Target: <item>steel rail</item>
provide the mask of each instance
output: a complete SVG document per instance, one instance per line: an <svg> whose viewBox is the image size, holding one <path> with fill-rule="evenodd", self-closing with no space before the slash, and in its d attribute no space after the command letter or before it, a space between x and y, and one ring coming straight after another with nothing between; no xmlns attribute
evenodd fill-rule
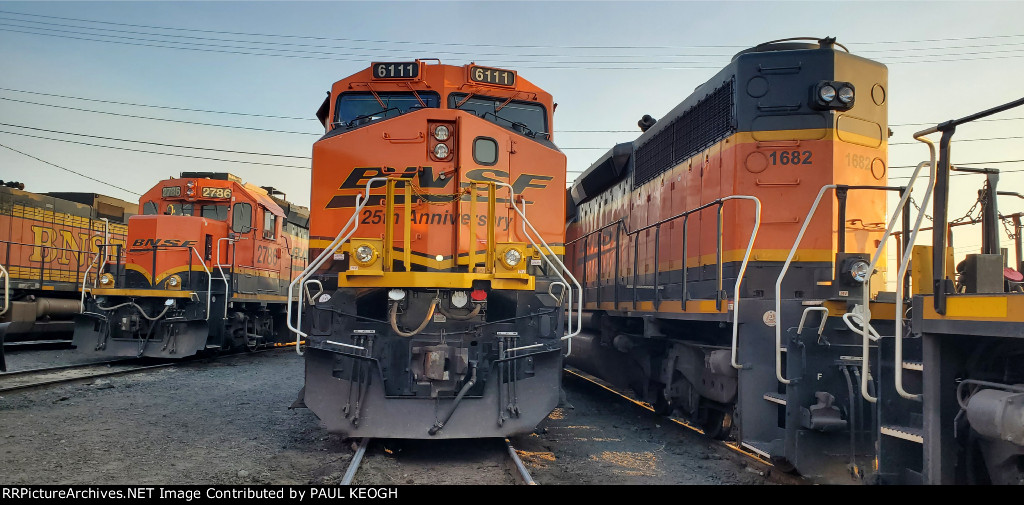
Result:
<svg viewBox="0 0 1024 505"><path fill-rule="evenodd" d="M504 443L508 453L512 460L518 472L519 480L526 485L539 485L532 477L508 438L504 438Z"/></svg>
<svg viewBox="0 0 1024 505"><path fill-rule="evenodd" d="M353 479L358 469L371 439L368 437L363 437L360 441L358 448L349 464L341 482L341 485L351 485Z"/></svg>

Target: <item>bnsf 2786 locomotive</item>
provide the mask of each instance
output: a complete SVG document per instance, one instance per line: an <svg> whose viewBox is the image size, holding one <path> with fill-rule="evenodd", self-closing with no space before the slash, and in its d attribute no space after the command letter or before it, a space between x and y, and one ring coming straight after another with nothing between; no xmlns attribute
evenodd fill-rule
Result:
<svg viewBox="0 0 1024 505"><path fill-rule="evenodd" d="M310 250L320 254L294 286L303 296L299 336L307 338L305 388L300 398L331 431L362 437L439 438L503 436L532 430L557 404L560 381L564 309L572 294L560 257L564 240L565 157L551 142L553 103L550 95L511 71L474 65L454 66L415 61L376 64L335 83L319 112L326 134L314 145Z"/></svg>
<svg viewBox="0 0 1024 505"><path fill-rule="evenodd" d="M273 188L254 187L227 173L185 173L179 178L162 181L140 198L141 215L130 218L126 245L106 245L108 255L120 261L101 265L83 288L84 310L76 319L74 342L78 351L114 356L188 357L206 349L226 350L243 346L251 349L285 339L286 286L306 266L308 211L275 196Z"/></svg>

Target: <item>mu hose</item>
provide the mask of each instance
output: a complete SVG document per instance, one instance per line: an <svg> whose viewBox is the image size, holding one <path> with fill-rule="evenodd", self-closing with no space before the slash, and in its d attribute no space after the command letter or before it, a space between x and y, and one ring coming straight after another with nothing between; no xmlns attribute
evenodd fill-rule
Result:
<svg viewBox="0 0 1024 505"><path fill-rule="evenodd" d="M476 366L471 364L472 367L470 380L463 386L454 400L451 408L443 420L437 421L427 432L432 436L441 430L451 418L465 394L475 385L477 376Z"/></svg>
<svg viewBox="0 0 1024 505"><path fill-rule="evenodd" d="M467 314L463 315L456 314L452 314L445 310L443 306L439 304L438 307L442 314L444 314L446 318L458 321L463 321L472 319L479 315L482 308L482 304L476 302L474 309Z"/></svg>
<svg viewBox="0 0 1024 505"><path fill-rule="evenodd" d="M403 332L398 327L397 321L398 303L396 302L392 304L389 318L392 329L397 335L404 337L411 337L417 334L427 327L433 316L434 312L438 305L439 300L435 298L431 303L426 315L421 324L416 329L411 332Z"/></svg>

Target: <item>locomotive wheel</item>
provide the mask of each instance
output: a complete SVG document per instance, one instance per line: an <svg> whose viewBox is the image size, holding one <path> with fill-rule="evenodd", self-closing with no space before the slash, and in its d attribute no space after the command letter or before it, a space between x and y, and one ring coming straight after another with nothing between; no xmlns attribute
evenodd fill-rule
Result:
<svg viewBox="0 0 1024 505"><path fill-rule="evenodd" d="M784 473L795 473L796 469L794 465L786 459L782 457L772 457L771 462L775 470L780 471Z"/></svg>
<svg viewBox="0 0 1024 505"><path fill-rule="evenodd" d="M671 415L675 408L674 404L665 398L663 394L659 393L657 396L655 401L652 405L653 410L656 415L663 416L667 416Z"/></svg>
<svg viewBox="0 0 1024 505"><path fill-rule="evenodd" d="M703 409L700 426L705 435L716 440L725 440L729 438L733 425L733 417L731 411L712 407L707 407Z"/></svg>

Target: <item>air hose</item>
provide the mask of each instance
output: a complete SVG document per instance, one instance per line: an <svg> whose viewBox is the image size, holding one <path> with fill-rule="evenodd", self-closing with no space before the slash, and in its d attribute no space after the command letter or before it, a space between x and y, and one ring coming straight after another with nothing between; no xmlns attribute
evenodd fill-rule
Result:
<svg viewBox="0 0 1024 505"><path fill-rule="evenodd" d="M414 330L408 333L401 331L398 327L397 320L398 304L397 302L392 304L389 317L392 330L398 335L404 337L411 337L417 334L427 327L433 316L434 312L438 305L439 301L436 297L432 302L422 323Z"/></svg>
<svg viewBox="0 0 1024 505"><path fill-rule="evenodd" d="M475 364L471 362L471 373L470 380L464 385L455 398L451 408L443 420L437 421L427 432L432 436L439 432L451 418L458 406L464 396L476 383L477 371Z"/></svg>

